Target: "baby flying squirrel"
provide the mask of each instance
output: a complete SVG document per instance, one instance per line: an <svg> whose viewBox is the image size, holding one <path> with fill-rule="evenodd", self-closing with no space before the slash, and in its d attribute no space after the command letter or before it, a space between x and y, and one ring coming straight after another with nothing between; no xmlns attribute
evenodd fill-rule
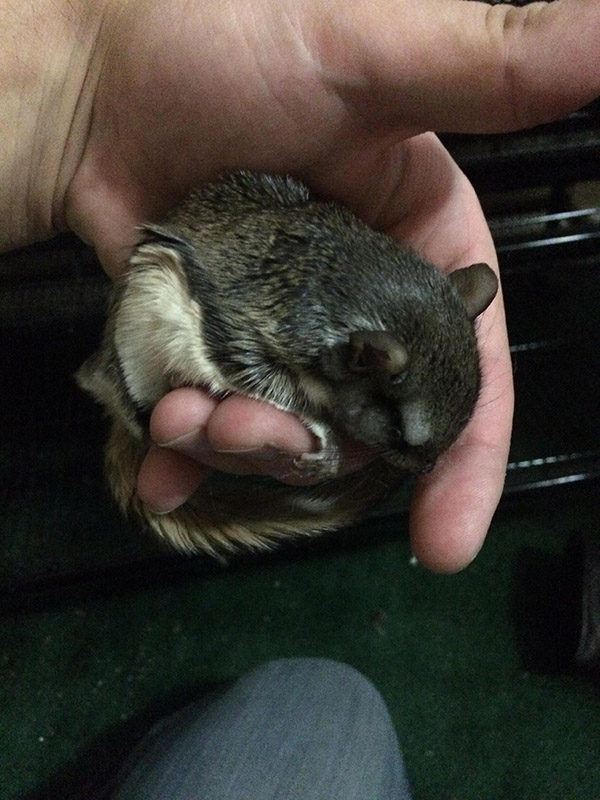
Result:
<svg viewBox="0 0 600 800"><path fill-rule="evenodd" d="M144 225L142 242L133 250L128 270L113 287L102 346L76 373L79 384L105 406L113 420L106 452L106 470L113 492L123 512L133 509L157 534L183 551L221 553L244 547L263 547L282 537L333 529L352 522L409 474L427 469L455 440L471 416L480 388L480 372L473 321L495 297L498 281L489 266L479 263L446 275L412 251L382 233L375 232L342 207L315 199L303 184L291 178L240 172L193 191L160 225ZM201 487L185 505L166 515L152 514L136 497L136 475L149 444L148 417L156 402L174 387L201 385L218 396L236 393L262 400L297 415L319 440L320 450L297 457L296 470L322 481L315 486L292 487L281 484L259 487L248 477ZM347 435L375 449L380 457L361 471L336 479L340 455L339 436Z"/></svg>

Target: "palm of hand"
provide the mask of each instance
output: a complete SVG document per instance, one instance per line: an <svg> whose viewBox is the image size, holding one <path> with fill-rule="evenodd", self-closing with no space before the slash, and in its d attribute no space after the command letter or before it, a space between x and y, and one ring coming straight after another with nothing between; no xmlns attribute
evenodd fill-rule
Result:
<svg viewBox="0 0 600 800"><path fill-rule="evenodd" d="M150 2L142 15L127 5L118 19L100 65L90 132L67 197L67 218L71 227L96 246L109 274L117 274L135 237L135 226L161 215L195 184L236 168L294 173L323 195L345 203L369 223L398 237L447 270L480 260L495 265L494 249L479 204L470 185L434 135L422 133L426 122L417 118L414 101L396 102L415 78L410 70L388 82L389 65L383 58L381 73L370 76L363 37L343 42L343 34L305 23L310 3L290 5L275 3L248 8L240 4L225 12L208 4L179 7ZM458 443L416 491L411 524L414 552L432 567L454 569L469 561L479 547L498 498L507 455L512 409L511 373L502 307L496 301L484 316L479 327L484 387L476 414ZM139 495L156 508L172 507L185 499L212 466L233 471L279 473L281 458L255 457L252 452L268 444L270 450L292 453L311 448L310 436L294 418L251 401L233 397L219 404L199 391L182 390L165 397L153 414L152 431L157 442L174 442L174 449L152 449L140 473ZM354 51L356 64L347 66Z"/></svg>

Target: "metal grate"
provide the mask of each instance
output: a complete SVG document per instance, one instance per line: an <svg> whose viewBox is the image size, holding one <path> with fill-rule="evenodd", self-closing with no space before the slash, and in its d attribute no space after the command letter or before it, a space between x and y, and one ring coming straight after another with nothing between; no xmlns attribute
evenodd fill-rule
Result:
<svg viewBox="0 0 600 800"><path fill-rule="evenodd" d="M484 137L447 137L446 144L478 190L497 248L503 280L516 383L516 409L514 442L506 482L506 495L597 480L600 476L600 360L598 354L600 322L600 100L585 109L557 123L523 133Z"/></svg>

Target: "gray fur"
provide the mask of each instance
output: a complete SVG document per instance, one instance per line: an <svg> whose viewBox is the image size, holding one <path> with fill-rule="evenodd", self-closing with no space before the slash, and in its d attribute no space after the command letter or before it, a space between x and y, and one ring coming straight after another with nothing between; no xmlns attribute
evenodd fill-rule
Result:
<svg viewBox="0 0 600 800"><path fill-rule="evenodd" d="M173 519L154 518L136 504L134 486L115 486L115 456L109 456L111 484L123 507L135 507L158 532L187 549L230 547L237 542L253 545L278 535L273 525L288 533L322 529L345 523L381 493L368 484L395 484L403 474L431 467L438 455L453 443L470 418L479 393L480 371L472 320L492 301L498 285L494 274L486 265L474 265L447 277L421 257L384 234L373 231L344 208L313 198L305 187L292 179L239 172L194 192L159 225L146 225L143 239L131 258L131 268L115 288L102 349L79 372L79 382L106 406L136 454L128 471L130 483L147 442L143 418L173 385L204 385L217 394L238 393L264 400L298 415L319 438L321 450L297 460L297 470L328 482L319 488L283 488L267 494L258 514L232 509L229 523L224 510L216 524L200 494L192 499L172 534ZM348 435L378 450L382 461L359 477L336 480L340 435ZM107 402L106 383L113 383L116 395ZM118 443L119 459L127 448ZM361 501L352 496L360 485ZM352 509L340 514L339 505Z"/></svg>

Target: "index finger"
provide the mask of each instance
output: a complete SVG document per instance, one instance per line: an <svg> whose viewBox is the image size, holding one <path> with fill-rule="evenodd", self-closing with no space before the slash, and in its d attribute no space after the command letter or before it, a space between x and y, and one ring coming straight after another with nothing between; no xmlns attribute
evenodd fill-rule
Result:
<svg viewBox="0 0 600 800"><path fill-rule="evenodd" d="M420 478L413 495L410 524L413 551L422 563L435 571L454 572L464 567L473 560L483 543L503 489L512 426L513 402L512 368L501 289L492 304L476 322L482 379L481 391L472 419L458 441L439 459L435 469L428 475ZM445 252L448 268L484 261L497 269L497 260L491 235L472 186L456 166L446 161L453 174L447 193L441 191L438 204L422 210L419 225L410 227L410 219L397 227L396 232L421 245L425 253L439 262ZM429 161L438 153L438 177L447 154L428 137L421 137L421 145L430 144ZM433 188L426 198L434 195Z"/></svg>
<svg viewBox="0 0 600 800"><path fill-rule="evenodd" d="M411 506L411 541L414 554L428 568L441 572L455 572L467 566L476 556L482 545L503 490L511 434L513 405L512 370L507 342L503 308L496 302L484 315L479 333L483 381L481 393L473 418L459 439L440 460L431 474L421 477L415 489Z"/></svg>

